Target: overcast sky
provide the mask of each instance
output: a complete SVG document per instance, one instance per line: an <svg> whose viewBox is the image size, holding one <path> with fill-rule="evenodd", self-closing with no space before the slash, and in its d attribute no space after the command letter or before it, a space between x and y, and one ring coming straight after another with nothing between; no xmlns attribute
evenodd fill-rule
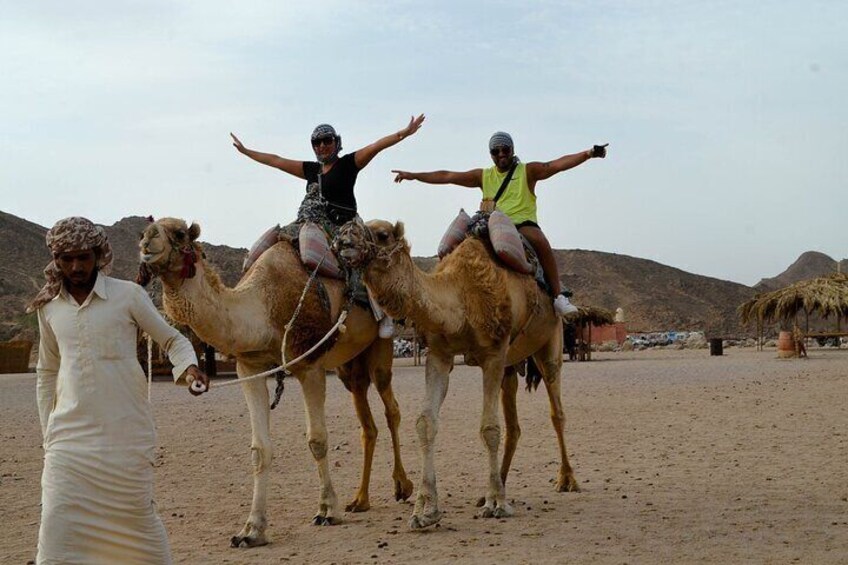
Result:
<svg viewBox="0 0 848 565"><path fill-rule="evenodd" d="M1 0L0 9L0 209L45 226L69 215L84 215L107 226L128 215L176 216L200 222L206 242L248 247L268 226L293 220L306 183L248 159L233 149L227 132L234 131L248 147L296 159L313 159L308 135L316 124L328 121L338 129L348 152L404 127L413 113L428 116L420 133L381 153L359 176L357 196L362 217L405 221L414 255L434 255L443 230L459 209L476 210L480 193L466 188L394 182L390 170L472 169L491 165L486 141L496 129L511 132L523 161L544 161L609 141L609 158L590 162L537 184L540 223L555 248L600 250L650 259L694 273L750 284L781 272L804 251L814 250L845 259L848 200L848 3L837 1L553 1L309 2L135 1L22 2Z"/></svg>

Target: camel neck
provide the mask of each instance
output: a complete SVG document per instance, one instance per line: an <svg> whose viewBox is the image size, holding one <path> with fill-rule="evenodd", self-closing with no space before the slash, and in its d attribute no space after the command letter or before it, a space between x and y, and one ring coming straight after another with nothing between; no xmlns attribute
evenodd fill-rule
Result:
<svg viewBox="0 0 848 565"><path fill-rule="evenodd" d="M447 333L458 331L462 324L461 307L455 295L438 291L446 285L436 279L442 277L426 273L416 266L407 252L397 253L387 260L375 260L366 272L366 280L378 303L394 317L411 319L421 331L437 331Z"/></svg>
<svg viewBox="0 0 848 565"><path fill-rule="evenodd" d="M200 339L224 353L231 353L256 349L267 344L269 336L257 330L260 326L255 321L266 314L258 287L250 285L245 288L228 289L216 274L201 260L196 265L197 269L195 277L184 279L174 275L163 277L163 303L166 313L176 322L190 326Z"/></svg>

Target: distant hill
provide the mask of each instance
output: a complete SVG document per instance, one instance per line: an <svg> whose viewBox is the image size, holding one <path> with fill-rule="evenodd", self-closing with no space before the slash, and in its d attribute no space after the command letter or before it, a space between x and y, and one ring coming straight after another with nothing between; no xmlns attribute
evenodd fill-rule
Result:
<svg viewBox="0 0 848 565"><path fill-rule="evenodd" d="M51 257L45 245L46 228L0 211L0 339L7 339L25 324L24 311L27 301L34 297L44 280L42 270Z"/></svg>
<svg viewBox="0 0 848 565"><path fill-rule="evenodd" d="M740 284L690 273L649 260L597 251L577 250L555 250L563 284L574 291L573 303L607 308L612 311L619 307L624 309L628 329L633 332L661 330L701 330L713 335L733 336L745 332L737 324L736 307L759 290L771 284L782 286L786 282L818 275L833 269L834 261L822 253L806 252L785 272L772 279L764 279L754 288ZM43 283L42 270L50 258L44 242L46 228L0 211L0 340L9 339L22 331L31 336L35 324L33 316L24 316L24 307ZM138 267L137 242L148 221L144 218L134 216L125 218L106 228L114 250L113 276L133 281ZM245 249L203 243L208 260L218 268L225 282L232 287L240 277ZM416 257L415 262L428 271L437 261L432 257Z"/></svg>
<svg viewBox="0 0 848 565"><path fill-rule="evenodd" d="M734 336L746 330L737 326L736 307L756 294L751 287L736 283L693 274L649 260L598 251L576 250L554 250L562 284L575 294L571 299L574 304L601 307L613 312L620 307L624 310L627 330L635 333L674 330L701 330L715 335ZM417 257L414 262L423 270L430 270L437 262L436 257L424 258Z"/></svg>
<svg viewBox="0 0 848 565"><path fill-rule="evenodd" d="M24 315L26 304L33 298L44 282L43 269L51 257L45 243L46 228L0 211L0 340L10 339L24 329L36 327L34 317ZM110 226L104 226L113 249L112 276L127 280L134 280L138 269L138 243L142 232L148 224L146 218L134 216L125 218ZM235 285L240 277L242 261L247 250L220 245L204 244L204 250L211 263L218 267L225 282L229 285ZM154 288L154 294L158 294L158 289Z"/></svg>
<svg viewBox="0 0 848 565"><path fill-rule="evenodd" d="M769 292L795 283L799 281L823 276L835 272L837 267L837 261L824 253L809 251L804 253L782 273L772 278L764 278L753 287L758 292ZM841 272L848 273L848 259L843 259L840 263Z"/></svg>
<svg viewBox="0 0 848 565"><path fill-rule="evenodd" d="M754 289L745 285L690 273L649 260L598 251L574 250L557 250L556 254L558 266L565 286L574 291L572 302L614 310L619 307L623 308L628 330L634 332L673 330L702 330L712 335L733 336L743 331L738 327L736 307L754 295Z"/></svg>

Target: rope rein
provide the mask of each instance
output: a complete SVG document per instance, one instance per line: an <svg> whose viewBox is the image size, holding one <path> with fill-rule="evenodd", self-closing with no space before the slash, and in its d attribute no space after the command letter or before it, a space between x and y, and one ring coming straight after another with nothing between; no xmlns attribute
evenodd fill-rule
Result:
<svg viewBox="0 0 848 565"><path fill-rule="evenodd" d="M234 379L215 384L214 388L230 386L243 383L257 379L267 377L281 370L286 371L288 367L292 366L307 357L319 347L337 331L346 319L348 312L344 310L336 323L324 337L305 353L295 359L284 364L261 373L247 377ZM210 390L214 387L210 386Z"/></svg>
<svg viewBox="0 0 848 565"><path fill-rule="evenodd" d="M152 384L152 374L153 370L152 365L152 350L153 352L152 344L153 344L151 335L147 333L147 370L148 398L148 402L152 401L151 400Z"/></svg>
<svg viewBox="0 0 848 565"><path fill-rule="evenodd" d="M291 361L286 361L286 345L288 335L300 313L308 291L314 282L320 268L336 241L338 234L330 244L318 264L313 270L302 292L297 305L289 321L286 325L281 348L282 364L267 371L246 377L241 377L220 383L216 383L214 388L231 386L270 376L279 372L283 372L283 376L290 374L288 368L296 364L310 355L322 345L333 335L338 331L344 332L343 325L348 315L351 299L346 303L335 324L320 340L307 351ZM272 409L276 406L282 393L282 377L278 382ZM203 391L201 387L194 390ZM213 388L210 382L209 391Z"/></svg>

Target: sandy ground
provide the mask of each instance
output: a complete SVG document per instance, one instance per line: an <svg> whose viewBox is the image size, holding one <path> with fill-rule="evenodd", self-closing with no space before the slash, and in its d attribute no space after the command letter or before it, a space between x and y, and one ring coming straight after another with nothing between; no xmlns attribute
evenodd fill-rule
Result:
<svg viewBox="0 0 848 565"><path fill-rule="evenodd" d="M269 496L271 545L252 549L230 549L228 539L239 530L248 512L252 488L249 460L250 429L245 404L238 388L224 388L196 399L168 382L154 383L155 411L160 434L156 478L158 504L178 563L391 563L431 561L442 563L848 563L848 351L813 350L809 360L778 360L774 351L728 349L723 357L710 357L706 351L652 351L600 354L591 363L566 363L563 368L568 448L582 493L555 493L553 487L558 461L545 392L518 394L523 433L506 490L517 511L512 519L476 519L474 501L483 491L486 466L478 430L481 387L478 370L460 365L454 372L437 439L437 470L444 517L439 527L413 533L406 526L413 506L392 500L390 442L377 395L372 393L372 406L380 427L371 492L371 511L346 515L343 525L319 528L308 525L317 508L317 474L306 445L300 386L292 380L272 420L276 452ZM42 456L34 397L35 375L1 375L0 380L0 510L7 540L0 548L0 563L25 563L34 558L39 516L39 484ZM332 376L327 401L333 481L342 503L353 497L361 464L358 426L347 392ZM401 359L396 365L394 385L403 413L403 460L414 483L421 474L413 425L423 390L423 369Z"/></svg>

